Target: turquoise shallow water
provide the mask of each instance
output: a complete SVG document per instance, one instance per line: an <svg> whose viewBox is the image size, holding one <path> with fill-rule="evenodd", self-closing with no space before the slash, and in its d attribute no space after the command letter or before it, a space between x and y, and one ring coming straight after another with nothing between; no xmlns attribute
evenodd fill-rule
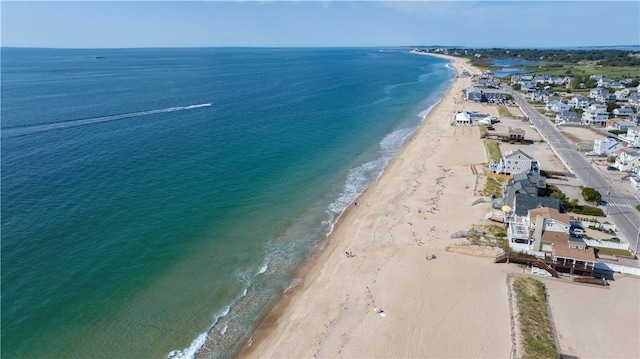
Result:
<svg viewBox="0 0 640 359"><path fill-rule="evenodd" d="M421 115L440 98L454 76L444 60L411 54L405 49L269 49L265 48L71 50L2 48L2 352L5 357L117 357L121 358L174 357L228 357L250 332L268 304L297 282L290 274L321 243L344 208L375 179L420 122Z"/></svg>

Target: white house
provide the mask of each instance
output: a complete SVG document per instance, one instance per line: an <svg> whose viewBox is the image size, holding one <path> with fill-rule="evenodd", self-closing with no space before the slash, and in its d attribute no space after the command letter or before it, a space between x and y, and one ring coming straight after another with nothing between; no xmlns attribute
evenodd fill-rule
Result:
<svg viewBox="0 0 640 359"><path fill-rule="evenodd" d="M617 140L609 137L602 139L595 139L594 142L593 151L587 153L587 155L598 156L607 155L612 153L623 148L623 146L621 142Z"/></svg>
<svg viewBox="0 0 640 359"><path fill-rule="evenodd" d="M637 172L640 167L640 151L634 149L628 148L624 148L619 151L619 154L616 158L615 162L614 167L621 171L630 172Z"/></svg>
<svg viewBox="0 0 640 359"><path fill-rule="evenodd" d="M562 111L567 111L571 108L569 104L564 102L560 100L553 100L548 102L546 106L546 110L555 113L564 112Z"/></svg>
<svg viewBox="0 0 640 359"><path fill-rule="evenodd" d="M634 148L640 148L640 126L636 126L628 129L626 134L624 135L620 135L620 137L623 141L627 142L629 147Z"/></svg>
<svg viewBox="0 0 640 359"><path fill-rule="evenodd" d="M594 110L590 108L590 109L583 112L582 117L582 121L585 125L594 126L601 126L599 127L605 126L608 119L608 112L600 110Z"/></svg>
<svg viewBox="0 0 640 359"><path fill-rule="evenodd" d="M585 109L590 105L590 101L588 98L581 96L577 97L573 97L570 101L569 104L573 106L575 108L580 108Z"/></svg>
<svg viewBox="0 0 640 359"><path fill-rule="evenodd" d="M540 167L538 162L533 158L519 149L516 149L509 152L505 153L498 163L491 164L491 170L496 173L509 175L527 171L531 171L538 172Z"/></svg>
<svg viewBox="0 0 640 359"><path fill-rule="evenodd" d="M472 121L470 113L466 111L458 111L458 112L454 117L454 124L457 125L471 125Z"/></svg>

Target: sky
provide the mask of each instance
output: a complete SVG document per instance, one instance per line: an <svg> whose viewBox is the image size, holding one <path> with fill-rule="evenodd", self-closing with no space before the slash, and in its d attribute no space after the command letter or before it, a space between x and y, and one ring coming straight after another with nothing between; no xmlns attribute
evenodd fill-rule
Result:
<svg viewBox="0 0 640 359"><path fill-rule="evenodd" d="M362 47L442 45L446 46L522 48L627 45L640 45L640 1L477 1L175 1L2 1L0 2L1 22L0 46L5 47L98 48L175 47L302 47Z"/></svg>

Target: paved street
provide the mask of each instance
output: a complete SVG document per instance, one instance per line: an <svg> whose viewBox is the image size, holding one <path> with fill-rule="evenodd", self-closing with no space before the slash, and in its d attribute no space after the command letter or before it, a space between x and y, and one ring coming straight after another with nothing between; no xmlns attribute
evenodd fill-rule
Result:
<svg viewBox="0 0 640 359"><path fill-rule="evenodd" d="M586 186L598 190L603 196L603 200L611 204L603 208L613 223L617 226L620 237L628 240L631 249L637 254L640 234L640 216L635 208L640 202L635 196L616 191L611 184L582 153L578 152L576 146L564 137L551 122L542 115L517 92L508 89L522 111L530 120L537 130L568 169Z"/></svg>

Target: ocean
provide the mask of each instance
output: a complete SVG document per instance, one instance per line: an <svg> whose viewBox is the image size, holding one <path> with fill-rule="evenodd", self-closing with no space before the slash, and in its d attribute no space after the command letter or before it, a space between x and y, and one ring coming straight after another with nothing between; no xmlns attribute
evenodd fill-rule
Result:
<svg viewBox="0 0 640 359"><path fill-rule="evenodd" d="M410 138L428 110L441 98L455 76L444 59L412 54L405 48L191 48L152 49L43 49L1 48L1 154L2 356L9 358L165 358L230 357L250 334L268 306L301 281L292 273L321 246L340 215L366 187L376 180L403 143Z"/></svg>

